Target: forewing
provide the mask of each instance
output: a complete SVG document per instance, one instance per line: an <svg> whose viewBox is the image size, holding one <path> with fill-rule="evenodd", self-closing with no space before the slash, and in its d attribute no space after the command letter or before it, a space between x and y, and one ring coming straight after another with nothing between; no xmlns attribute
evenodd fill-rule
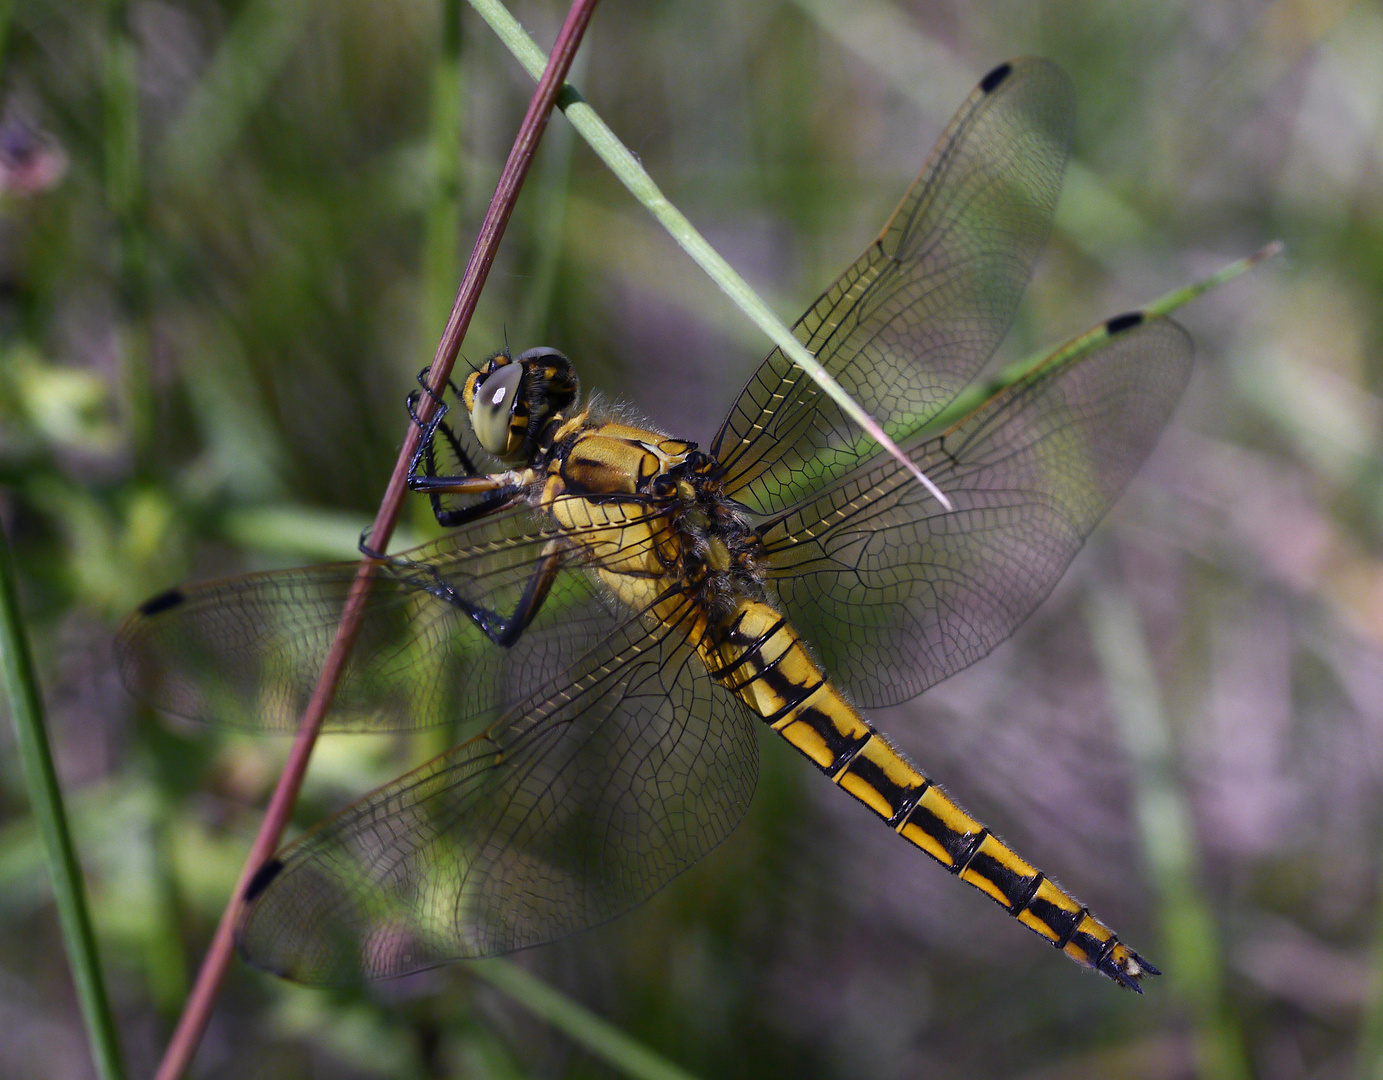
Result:
<svg viewBox="0 0 1383 1080"><path fill-rule="evenodd" d="M326 730L404 730L458 723L458 737L481 727L541 682L554 678L625 619L583 571L585 547L572 542L568 568L559 572L546 602L513 647L501 649L474 623L462 604L480 605L505 617L514 611L529 580L552 542L574 537L519 506L487 517L379 566L366 598L359 635L349 656L326 723ZM130 617L117 635L116 653L122 677L132 694L162 710L194 720L260 730L293 731L321 672L357 571L357 563L341 563L209 582L161 593Z"/></svg>
<svg viewBox="0 0 1383 1080"><path fill-rule="evenodd" d="M1065 75L1045 60L1022 59L992 71L962 107L877 241L819 298L794 327L797 336L856 401L900 444L915 434L969 383L1008 330L1019 298L1047 236L1064 169L1073 115L1072 95ZM808 376L775 350L763 363L738 398L712 447L725 469L728 492L756 513L773 513L849 472L878 450Z"/></svg>
<svg viewBox="0 0 1383 1080"><path fill-rule="evenodd" d="M298 981L324 985L403 974L456 958L484 956L538 944L601 923L638 904L727 836L745 812L757 777L757 747L749 716L727 692L711 682L676 617L662 624L634 618L549 685L538 687L485 733L379 790L307 835L260 875L237 933L240 948L254 964Z"/></svg>
<svg viewBox="0 0 1383 1080"><path fill-rule="evenodd" d="M1103 347L1068 363L1049 364L997 395L943 435L905 447L908 455L949 495L956 509L947 513L893 459L882 456L781 516L764 530L772 580L787 615L818 652L828 674L865 708L903 701L981 658L1008 636L1049 593L1089 534L1152 448L1190 376L1192 345L1186 332L1167 319L1154 319L1112 336Z"/></svg>

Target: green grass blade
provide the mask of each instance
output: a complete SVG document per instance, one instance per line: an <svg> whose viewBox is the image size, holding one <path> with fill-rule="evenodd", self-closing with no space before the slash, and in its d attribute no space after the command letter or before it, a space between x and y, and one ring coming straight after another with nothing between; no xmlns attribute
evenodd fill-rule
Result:
<svg viewBox="0 0 1383 1080"><path fill-rule="evenodd" d="M1087 621L1125 747L1133 763L1135 813L1157 899L1165 953L1152 958L1163 970L1192 1027L1199 1076L1212 1080L1248 1080L1251 1074L1244 1036L1225 995L1223 951L1210 908L1195 878L1201 859L1186 796L1177 780L1172 737L1136 607L1124 587L1110 576L1091 589L1086 606Z"/></svg>
<svg viewBox="0 0 1383 1080"><path fill-rule="evenodd" d="M570 178L575 146L574 132L570 125L550 125L542 155L537 162L538 172L533 193L538 212L533 237L537 252L518 323L525 342L545 341L546 329L551 320L551 309L563 253L563 244L570 197ZM571 73L575 80L584 77L589 53L582 51L574 58Z"/></svg>
<svg viewBox="0 0 1383 1080"><path fill-rule="evenodd" d="M558 97L558 104L572 125L624 185L728 297L795 363L811 376L833 400L882 447L912 473L945 508L952 508L948 499L895 444L872 417L846 393L760 297L665 196L634 155L569 83ZM541 76L546 57L499 0L470 0L472 5L535 80Z"/></svg>
<svg viewBox="0 0 1383 1080"><path fill-rule="evenodd" d="M970 414L991 397L1019 380L1038 367L1069 363L1089 353L1106 342L1110 336L1106 320L1055 349L1032 354L1006 367L993 380L976 383L967 388L928 426L930 430L944 430ZM1280 242L1274 242L1226 266L1214 274L1166 294L1139 310L1148 318L1166 316L1207 292L1235 279L1282 250Z"/></svg>
<svg viewBox="0 0 1383 1080"><path fill-rule="evenodd" d="M0 0L0 75L5 71L4 63L6 54L6 46L8 42L14 13L14 0Z"/></svg>
<svg viewBox="0 0 1383 1080"><path fill-rule="evenodd" d="M111 210L123 225L130 220L139 199L142 181L140 167L137 50L122 21L127 12L123 3L114 7L110 15L112 24L107 46L104 71L103 145L105 190Z"/></svg>
<svg viewBox="0 0 1383 1080"><path fill-rule="evenodd" d="M427 342L439 336L450 312L460 274L458 242L461 227L464 87L461 52L461 0L447 0L442 4L443 40L431 76L431 111L428 136L431 190L426 204L422 260L422 312L421 339Z"/></svg>
<svg viewBox="0 0 1383 1080"><path fill-rule="evenodd" d="M187 186L205 182L228 147L239 137L254 109L262 103L306 29L314 5L311 0L252 0L243 5L200 81L163 138L159 150L160 163L176 183Z"/></svg>
<svg viewBox="0 0 1383 1080"><path fill-rule="evenodd" d="M0 534L0 659L9 707L14 723L24 777L48 864L65 945L98 1071L103 1080L122 1080L125 1075L104 984L77 858L70 836L43 719L42 705L19 607L17 589L7 542Z"/></svg>
<svg viewBox="0 0 1383 1080"><path fill-rule="evenodd" d="M658 1055L517 965L503 960L495 959L475 962L467 966L470 971L609 1064L638 1080L697 1080L693 1075Z"/></svg>
<svg viewBox="0 0 1383 1080"><path fill-rule="evenodd" d="M1281 253L1284 245L1279 241L1273 241L1257 251L1226 266L1219 271L1199 281L1168 293L1146 306L1143 310L1149 317L1166 315L1207 292L1231 281L1255 267L1260 263Z"/></svg>
<svg viewBox="0 0 1383 1080"><path fill-rule="evenodd" d="M156 441L153 431L154 408L149 374L147 309L150 295L148 267L150 245L145 208L145 176L142 168L139 51L129 27L130 11L124 0L112 4L105 13L107 30L102 75L102 158L105 195L117 227L118 287L127 318L120 330L118 352L122 403L137 462L142 463L151 444Z"/></svg>
<svg viewBox="0 0 1383 1080"><path fill-rule="evenodd" d="M1369 963L1372 979L1365 1001L1360 1026L1359 1044L1356 1059L1356 1075L1359 1080L1383 1080L1383 909L1376 917L1373 946L1370 951Z"/></svg>

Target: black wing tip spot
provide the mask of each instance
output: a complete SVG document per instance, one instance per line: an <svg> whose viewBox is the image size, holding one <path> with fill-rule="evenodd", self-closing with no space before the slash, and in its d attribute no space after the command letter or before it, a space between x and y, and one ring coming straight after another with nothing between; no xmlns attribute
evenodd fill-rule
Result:
<svg viewBox="0 0 1383 1080"><path fill-rule="evenodd" d="M1106 331L1111 335L1116 335L1134 328L1140 325L1146 320L1143 312L1130 312L1110 318L1105 325Z"/></svg>
<svg viewBox="0 0 1383 1080"><path fill-rule="evenodd" d="M245 903L253 903L285 867L283 861L275 857L264 863L253 875L246 887L243 899Z"/></svg>
<svg viewBox="0 0 1383 1080"><path fill-rule="evenodd" d="M139 606L138 611L143 616L152 617L180 605L185 601L186 597L181 589L174 587L157 594L149 599Z"/></svg>
<svg viewBox="0 0 1383 1080"><path fill-rule="evenodd" d="M1012 63L1004 62L992 69L981 81L979 85L981 90L987 94L992 93L1011 73L1013 69Z"/></svg>

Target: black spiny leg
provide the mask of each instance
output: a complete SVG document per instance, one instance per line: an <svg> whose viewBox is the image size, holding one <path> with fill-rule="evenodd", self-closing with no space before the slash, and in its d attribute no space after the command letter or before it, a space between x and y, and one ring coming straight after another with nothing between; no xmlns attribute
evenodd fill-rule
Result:
<svg viewBox="0 0 1383 1080"><path fill-rule="evenodd" d="M513 613L507 618L501 617L498 613L453 596L452 600L465 610L472 620L495 644L508 648L515 643L540 610L561 567L562 546L554 539L547 544L540 562L533 572Z"/></svg>
<svg viewBox="0 0 1383 1080"><path fill-rule="evenodd" d="M445 528L454 528L473 520L483 517L511 504L527 489L527 485L515 483L504 474L482 474L477 476L410 476L408 486L411 491L427 493L432 501L434 515L438 523ZM441 507L439 497L443 494L484 495L483 499L469 506L451 509Z"/></svg>
<svg viewBox="0 0 1383 1080"><path fill-rule="evenodd" d="M454 528L512 504L527 488L511 473L481 474L445 419L450 407L428 385L428 368L417 376L423 391L415 391L407 398L408 413L421 433L419 446L410 465L408 489L428 494L435 518L444 527ZM478 628L499 647L511 647L541 609L559 570L565 545L554 539L549 541L512 614L507 617L461 597L431 564L371 552L362 536L361 549L368 556L386 559L400 577L466 612ZM464 473L454 476L437 475L435 441L439 434L445 440ZM444 494L478 495L483 497L470 506L452 509L441 506L440 496ZM432 399L437 409L433 417L424 423L416 407L423 393ZM450 384L453 394L458 393L454 384Z"/></svg>
<svg viewBox="0 0 1383 1080"><path fill-rule="evenodd" d="M502 497L495 491L499 485L484 482L487 478L479 470L446 420L450 407L433 391L428 380L429 368L424 368L417 378L422 390L412 392L407 399L407 407L410 417L421 433L419 445L410 464L409 490L427 492L435 519L444 527L455 527L492 512L508 502L509 494ZM438 475L435 442L439 435L446 441L462 472L459 476L443 477ZM474 506L449 510L441 505L440 496L447 493L458 494L486 493L492 495ZM434 416L425 423L419 415L416 406L424 393L435 403ZM449 380L448 385L454 395L459 396L458 388ZM424 475L418 474L421 465Z"/></svg>
<svg viewBox="0 0 1383 1080"><path fill-rule="evenodd" d="M483 474L478 476L456 477L410 476L407 483L410 491L428 492L433 502L434 516L443 527L453 528L503 509L517 501L525 489L525 485L514 482L503 474ZM362 532L358 548L365 557L389 562L399 568L413 568L416 564L372 549L367 542L373 526L367 526ZM438 496L444 493L479 495L486 496L472 505L456 509L446 509L439 506Z"/></svg>
<svg viewBox="0 0 1383 1080"><path fill-rule="evenodd" d="M507 648L515 643L540 610L562 565L561 556L566 547L556 539L549 541L512 614L506 617L493 610L475 603L458 594L431 564L392 556L388 560L392 570L399 578L464 611L478 628L495 644Z"/></svg>

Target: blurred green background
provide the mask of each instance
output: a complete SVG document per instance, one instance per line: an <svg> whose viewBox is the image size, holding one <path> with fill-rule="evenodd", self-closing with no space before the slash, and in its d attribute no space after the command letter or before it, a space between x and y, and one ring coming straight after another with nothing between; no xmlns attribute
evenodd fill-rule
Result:
<svg viewBox="0 0 1383 1080"><path fill-rule="evenodd" d="M1312 0L1169 2L605 0L573 78L674 200L789 320L869 242L972 83L1002 58L1040 53L1068 70L1080 105L1074 162L1053 237L1002 359L1060 340L1280 237L1288 254L1182 312L1199 345L1198 371L1171 430L1105 527L1017 638L980 665L876 721L974 813L1069 888L1168 973L1141 999L1079 969L887 832L771 735L753 811L732 839L630 918L519 957L520 963L699 1077L1383 1077L1383 867L1383 403L1383 4ZM378 501L406 423L402 400L434 349L460 270L531 86L472 10L452 0L276 0L109 3L25 0L0 7L0 517L11 538L122 1037L135 1076L153 1068L251 837L287 743L182 729L136 708L115 681L109 643L120 617L147 595L183 579L347 557ZM502 344L552 344L576 359L583 381L704 446L766 346L557 119L530 178L463 353L474 362ZM608 1077L616 1073L460 966L347 995L297 989L236 964L195 1068L198 1077ZM0 1076L72 1078L92 1075L8 725L0 726ZM296 821L308 824L436 749L426 738L335 738L321 743ZM546 48L565 9L547 1L514 9ZM428 536L431 517L418 499L406 531Z"/></svg>

